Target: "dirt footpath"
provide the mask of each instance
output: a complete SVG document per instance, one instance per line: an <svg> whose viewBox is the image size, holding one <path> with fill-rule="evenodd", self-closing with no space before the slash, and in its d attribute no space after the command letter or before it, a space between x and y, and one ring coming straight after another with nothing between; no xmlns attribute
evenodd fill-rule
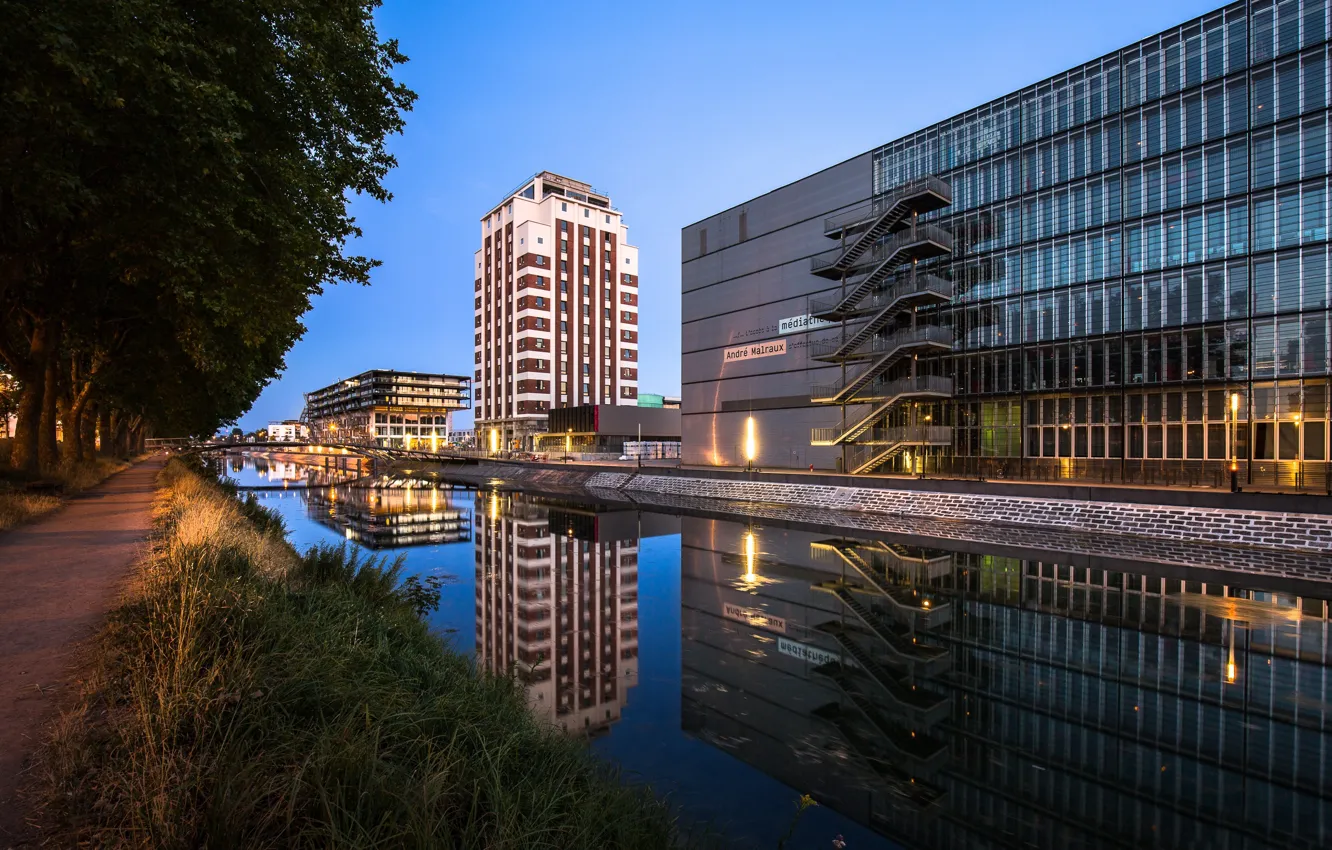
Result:
<svg viewBox="0 0 1332 850"><path fill-rule="evenodd" d="M155 479L165 460L156 457L117 474L97 487L75 497L53 514L0 535L0 849L23 841L23 812L14 796L29 757L42 740L43 728L58 692L67 687L73 655L80 642L93 635L117 599L150 530L150 511Z"/></svg>

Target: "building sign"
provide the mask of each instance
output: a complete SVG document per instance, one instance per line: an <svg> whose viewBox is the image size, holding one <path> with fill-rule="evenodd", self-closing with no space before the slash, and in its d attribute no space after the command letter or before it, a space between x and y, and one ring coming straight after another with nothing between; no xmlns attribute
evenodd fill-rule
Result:
<svg viewBox="0 0 1332 850"><path fill-rule="evenodd" d="M833 662L843 662L838 654L822 649L784 638L777 638L778 651L783 654L817 665ZM847 660L848 665L854 665L853 661Z"/></svg>
<svg viewBox="0 0 1332 850"><path fill-rule="evenodd" d="M761 342L732 347L724 350L724 362L727 363L786 354L787 348L785 340Z"/></svg>
<svg viewBox="0 0 1332 850"><path fill-rule="evenodd" d="M837 323L816 318L809 314L781 319L779 323L779 331L782 335L813 330L835 325Z"/></svg>
<svg viewBox="0 0 1332 850"><path fill-rule="evenodd" d="M723 613L726 618L745 623L752 626L764 628L773 631L786 632L786 622L781 618L767 615L759 611L730 603L723 603Z"/></svg>

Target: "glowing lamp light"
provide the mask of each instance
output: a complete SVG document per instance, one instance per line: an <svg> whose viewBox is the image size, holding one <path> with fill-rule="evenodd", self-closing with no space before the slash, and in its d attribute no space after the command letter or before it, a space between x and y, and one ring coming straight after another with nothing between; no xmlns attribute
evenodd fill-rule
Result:
<svg viewBox="0 0 1332 850"><path fill-rule="evenodd" d="M744 449L747 461L752 464L756 456L757 451L757 447L755 431L755 419L751 416L746 419L746 429Z"/></svg>
<svg viewBox="0 0 1332 850"><path fill-rule="evenodd" d="M1225 678L1228 683L1234 683L1237 678L1236 666L1234 662L1231 661L1226 664L1226 671Z"/></svg>
<svg viewBox="0 0 1332 850"><path fill-rule="evenodd" d="M493 454L499 452L499 439L498 430L493 427L490 431L490 450Z"/></svg>
<svg viewBox="0 0 1332 850"><path fill-rule="evenodd" d="M1238 393L1232 393L1230 397L1230 408L1233 416L1238 411L1240 398Z"/></svg>

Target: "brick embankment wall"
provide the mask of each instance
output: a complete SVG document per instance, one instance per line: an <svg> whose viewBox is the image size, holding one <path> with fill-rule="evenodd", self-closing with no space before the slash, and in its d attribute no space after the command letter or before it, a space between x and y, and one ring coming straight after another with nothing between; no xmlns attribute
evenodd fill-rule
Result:
<svg viewBox="0 0 1332 850"><path fill-rule="evenodd" d="M1288 552L1297 563L1301 554L1332 557L1332 514L1170 505L896 489L884 486L862 487L693 477L682 473L660 474L652 470L608 471L591 468L557 468L503 464L482 464L444 472L448 478L480 486L499 485L540 492L582 494L605 499L618 494L626 500L643 500L656 496L753 511L760 505L817 509L822 522L844 516L848 527L863 525L854 517L883 516L1015 529L1044 529L1078 535L1113 536L1184 544L1203 544L1227 547L1240 546Z"/></svg>

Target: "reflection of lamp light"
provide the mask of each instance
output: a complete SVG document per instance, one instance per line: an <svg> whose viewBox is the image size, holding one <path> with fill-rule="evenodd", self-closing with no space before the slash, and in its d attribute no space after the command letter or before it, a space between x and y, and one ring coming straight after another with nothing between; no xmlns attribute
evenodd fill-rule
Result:
<svg viewBox="0 0 1332 850"><path fill-rule="evenodd" d="M930 606L930 601L927 599L922 601L922 607L928 609Z"/></svg>
<svg viewBox="0 0 1332 850"><path fill-rule="evenodd" d="M494 521L498 519L499 501L497 491L492 491L490 508L491 520Z"/></svg>
<svg viewBox="0 0 1332 850"><path fill-rule="evenodd" d="M754 583L757 578L755 571L755 542L753 533L746 530L745 537L745 564L746 572L743 579L748 583Z"/></svg>
<svg viewBox="0 0 1332 850"><path fill-rule="evenodd" d="M1225 681L1228 683L1234 683L1237 679L1237 668L1235 663L1234 650L1236 627L1235 621L1231 621L1230 626L1230 641L1228 653L1228 657L1225 670Z"/></svg>

